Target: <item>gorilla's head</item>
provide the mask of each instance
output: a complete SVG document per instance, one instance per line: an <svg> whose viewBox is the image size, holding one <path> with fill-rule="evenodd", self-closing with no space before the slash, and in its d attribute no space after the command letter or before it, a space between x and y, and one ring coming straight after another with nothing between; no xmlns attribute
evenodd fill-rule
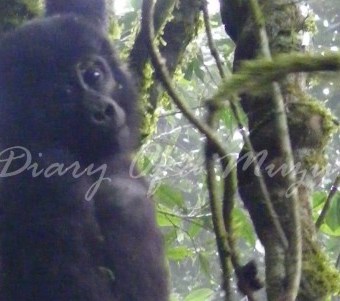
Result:
<svg viewBox="0 0 340 301"><path fill-rule="evenodd" d="M53 147L66 149L78 159L94 160L128 151L134 146L137 138L136 103L136 94L131 79L121 66L106 36L103 24L99 19L102 1L98 1L99 8L93 11L93 15L83 15L74 13L58 15L54 15L54 11L62 10L64 1L57 1L59 8L47 2L48 16L30 23L6 35L0 42L0 142L2 147L22 146L36 150Z"/></svg>

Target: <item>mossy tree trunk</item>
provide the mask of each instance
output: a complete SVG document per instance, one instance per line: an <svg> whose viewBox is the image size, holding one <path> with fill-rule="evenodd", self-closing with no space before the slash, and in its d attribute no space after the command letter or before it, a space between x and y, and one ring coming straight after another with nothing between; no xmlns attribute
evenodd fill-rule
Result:
<svg viewBox="0 0 340 301"><path fill-rule="evenodd" d="M2 0L0 3L0 33L5 32L18 26L23 22L32 18L38 14L41 8L41 4L39 0Z"/></svg>
<svg viewBox="0 0 340 301"><path fill-rule="evenodd" d="M158 0L156 4L154 17L155 31L159 43L160 51L166 63L166 66L169 71L170 76L173 76L176 69L180 66L187 47L197 35L200 22L199 21L201 10L201 0ZM157 117L155 114L157 108L162 104L163 90L157 79L157 74L154 74L150 63L150 55L147 48L145 33L142 29L138 34L129 56L129 63L132 71L135 73L141 96L141 108L144 118L144 125L142 131L143 136L148 136L156 125Z"/></svg>
<svg viewBox="0 0 340 301"><path fill-rule="evenodd" d="M242 108L247 113L251 143L256 153L264 156L260 165L275 213L269 212L263 201L263 194L259 188L254 168L243 168L243 162L239 163L238 170L239 192L249 212L259 238L265 249L266 281L268 300L273 301L294 300L294 292L287 292L287 283L293 272L298 276L300 268L298 258L302 254L302 272L298 300L323 300L334 288L331 279L334 271L330 268L318 245L314 224L311 214L311 194L315 185L320 179L325 163L323 155L332 127L332 120L326 109L305 92L305 79L302 74L289 75L279 83L284 103L284 112L278 112L274 101L276 91L270 89L258 95L247 93L240 95ZM304 20L296 3L289 0L259 0L264 17L271 53L274 58L276 54L303 51L298 32L304 29ZM262 55L261 43L258 29L250 12L248 1L238 0L220 0L222 19L227 32L236 43L234 70L238 70L242 61L254 59ZM294 160L297 179L298 217L301 230L295 226L291 213L293 209L289 197L292 187L284 172L286 167L286 154L282 152L280 134L275 120L278 114L287 114L290 139ZM272 220L277 220L282 227L288 244L286 249ZM295 248L294 244L302 242L302 252L297 248L293 259L290 255L290 250ZM240 156L248 154L249 150L244 146Z"/></svg>

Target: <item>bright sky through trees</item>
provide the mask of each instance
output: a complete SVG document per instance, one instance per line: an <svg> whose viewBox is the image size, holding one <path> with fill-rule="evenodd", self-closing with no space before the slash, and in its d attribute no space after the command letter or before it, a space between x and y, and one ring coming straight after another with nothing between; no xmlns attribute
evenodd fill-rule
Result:
<svg viewBox="0 0 340 301"><path fill-rule="evenodd" d="M130 2L132 1L128 0L123 0L121 1L114 1L115 11L117 15L123 14L124 12L128 11L131 7ZM209 0L209 11L210 13L214 13L218 12L219 8L219 1L217 0Z"/></svg>

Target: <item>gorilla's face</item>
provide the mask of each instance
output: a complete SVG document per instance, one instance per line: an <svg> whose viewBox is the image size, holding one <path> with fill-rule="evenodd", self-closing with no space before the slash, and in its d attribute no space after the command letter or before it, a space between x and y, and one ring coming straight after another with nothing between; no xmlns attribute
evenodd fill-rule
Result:
<svg viewBox="0 0 340 301"><path fill-rule="evenodd" d="M100 31L81 21L78 17L68 16L64 17L53 17L34 22L8 35L2 42L0 48L0 131L2 144L6 146L20 145L33 148L37 145L41 148L61 147L68 149L77 156L93 159L127 150L133 143L137 125L134 114L136 96L131 81L120 66L109 43Z"/></svg>

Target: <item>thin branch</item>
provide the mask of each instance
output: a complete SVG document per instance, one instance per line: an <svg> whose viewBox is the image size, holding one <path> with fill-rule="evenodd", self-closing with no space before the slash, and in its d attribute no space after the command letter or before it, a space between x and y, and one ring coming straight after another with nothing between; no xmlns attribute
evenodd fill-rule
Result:
<svg viewBox="0 0 340 301"><path fill-rule="evenodd" d="M225 300L227 301L232 300L231 277L230 265L229 262L231 262L236 272L240 265L233 240L232 221L232 211L235 203L236 187L236 173L234 171L224 177L222 208L219 194L217 192L214 151L210 144L209 140L207 140L206 147L206 159L207 181L213 223L221 265L223 276L222 286L225 292ZM225 78L225 75L220 58L213 41L207 5L207 1L204 1L202 7L209 49L213 58L215 59L221 78ZM208 104L208 109L207 124L212 128L216 128L216 109ZM224 170L223 163L227 165L230 164L230 156L226 157L221 157L221 169Z"/></svg>
<svg viewBox="0 0 340 301"><path fill-rule="evenodd" d="M329 194L327 198L324 206L321 213L318 218L316 222L316 229L319 229L321 225L322 225L327 214L330 208L331 203L338 190L338 188L340 184L340 175L338 175L335 180L332 186Z"/></svg>
<svg viewBox="0 0 340 301"><path fill-rule="evenodd" d="M231 300L231 287L230 283L231 279L231 273L229 263L230 253L230 249L227 243L228 239L228 235L225 229L223 219L221 203L220 199L218 195L217 191L215 167L213 153L210 153L207 149L206 159L207 181L207 186L209 194L210 203L212 215L212 219L216 236L217 247L221 264L222 274L222 287L225 292L225 301Z"/></svg>
<svg viewBox="0 0 340 301"><path fill-rule="evenodd" d="M144 42L145 38L145 33L142 27L136 38L133 46L130 52L129 56L129 60L130 68L139 76L138 81L142 78L145 65L149 59L149 55L147 47ZM158 34L162 30L169 19L169 17L171 14L177 1L175 0L161 0L163 1L158 1L156 10L157 12L154 16L155 32Z"/></svg>
<svg viewBox="0 0 340 301"><path fill-rule="evenodd" d="M301 223L299 213L300 212L299 207L297 187L295 187L287 200L290 204L289 209L291 211L286 213L290 215L289 236L289 248L287 253L286 251L286 285L285 300L295 300L299 289L301 276L302 254L301 227ZM296 175L294 171L294 161L290 139L287 118L284 107L284 101L280 86L277 82L272 82L273 96L273 108L276 113L275 118L277 133L279 139L281 155L284 158L288 168L291 172L287 176L287 181L289 186L293 185L296 181ZM257 0L250 0L250 9L256 26L259 33L260 45L262 54L266 59L271 60L271 53L267 34L265 26L265 20L261 9Z"/></svg>
<svg viewBox="0 0 340 301"><path fill-rule="evenodd" d="M223 145L219 140L214 132L205 124L197 118L195 116L190 109L186 104L185 100L178 94L171 80L165 65L164 60L161 56L158 50L154 44L154 31L153 26L154 0L144 0L142 8L142 26L145 31L146 43L149 49L153 65L156 71L157 78L160 80L163 86L176 105L182 112L187 119L204 135L205 135L210 142L214 147L215 151L222 157L227 156L227 153Z"/></svg>
<svg viewBox="0 0 340 301"><path fill-rule="evenodd" d="M220 76L223 80L225 77L225 73L223 67L223 65L218 52L213 41L212 33L210 24L209 15L207 4L207 0L204 0L203 3L202 8L204 20L209 49L210 49L211 54L215 60Z"/></svg>
<svg viewBox="0 0 340 301"><path fill-rule="evenodd" d="M269 192L266 185L262 172L259 167L259 164L257 158L256 153L248 136L244 130L244 126L242 123L240 114L237 106L238 102L238 96L235 94L231 94L230 105L233 114L237 122L239 130L243 138L246 147L250 150L251 158L254 163L256 169L258 168L259 172L259 176L255 180L257 181L262 193L264 200L265 205L267 208L269 216L281 242L284 249L288 249L288 241L281 225L279 219L273 206L271 201ZM219 59L219 54L216 50L212 36L210 27L209 16L206 1L203 5L203 10L206 32L208 40L208 44L211 54L214 58L219 69L220 75L223 80L225 76L220 58ZM222 165L223 171L228 169L229 160L227 163L223 156L221 158ZM229 187L230 183L230 178L229 180L227 175L225 178L225 182L229 182L229 184L226 183L225 187ZM234 260L235 268L238 264ZM228 72L229 78L232 72ZM224 200L224 203L229 201L228 200Z"/></svg>
<svg viewBox="0 0 340 301"><path fill-rule="evenodd" d="M231 234L226 231L225 223L223 217L223 212L216 182L215 161L214 155L215 155L214 149L211 146L209 140L207 140L206 147L206 159L207 181L207 186L208 190L213 223L214 229L216 236L217 247L221 265L223 277L222 278L222 287L225 293L224 301L228 301L232 300L231 281L231 274L229 262L230 262L231 252L230 246L228 245L229 241L229 235ZM215 127L215 123L216 111L212 108L210 108L207 118L207 124L211 127ZM228 187L224 187L224 192L226 188Z"/></svg>
<svg viewBox="0 0 340 301"><path fill-rule="evenodd" d="M249 61L243 61L240 68L237 73L233 74L231 78L224 82L214 99L225 99L225 96L234 93L243 93L249 91L253 93L260 93L266 89L271 82L275 81L279 81L289 74L292 73L329 71L340 71L340 55L338 54L331 53L324 55L315 54L317 55L292 53L290 54L282 54L275 56L274 60L266 58L261 58Z"/></svg>
<svg viewBox="0 0 340 301"><path fill-rule="evenodd" d="M204 224L203 222L197 221L197 219L206 217L206 215L198 216L191 216L180 214L178 214L166 211L159 209L157 209L157 212L170 217L178 218L185 221L189 223L197 226L207 231L211 232L213 231L212 227L209 226Z"/></svg>
<svg viewBox="0 0 340 301"><path fill-rule="evenodd" d="M249 285L248 283L251 279L244 279L242 272L242 267L240 263L238 254L236 250L232 224L232 214L235 204L235 198L237 187L237 179L236 172L234 169L233 171L224 176L223 195L223 201L222 219L225 229L225 234L227 238L230 260L237 276L239 289L246 295L249 301L256 301L254 294L254 288ZM202 8L208 44L209 49L212 56L215 60L221 78L225 80L225 72L213 39L210 24L207 2L204 0ZM213 166L213 153L210 153L208 140L206 148L207 148L207 154L206 158L207 162L208 182L211 186L209 187L210 199L212 206L212 213L217 205L217 201L213 185L211 178L215 178ZM222 171L226 171L231 162L231 158L224 157L220 157L220 162ZM230 283L224 283L223 285L226 292L225 300L231 300ZM211 127L217 111L211 108L207 120ZM277 218L273 218L278 233L282 235L284 242L287 242L280 224L276 225ZM216 233L221 232L218 228L220 215L216 212L213 216L213 221L216 220ZM225 266L225 281L230 280L230 275L229 266ZM241 118L234 109L233 111L234 115L238 121L241 125ZM269 195L262 176L264 191ZM249 138L245 135L249 145L252 148ZM274 216L275 211L269 206L272 210L272 216ZM231 73L227 68L229 78ZM269 204L271 205L269 198L267 198ZM215 236L219 239L219 234ZM223 250L219 253L223 254ZM235 107L232 102L232 107Z"/></svg>
<svg viewBox="0 0 340 301"><path fill-rule="evenodd" d="M237 178L235 169L223 177L223 201L222 199L223 208L219 207L216 192L216 187L212 186L216 183L216 177L214 169L214 154L209 147L209 141L207 141L206 148L207 151L206 155L207 177L211 208L218 247L224 278L223 285L226 300L231 300L232 296L230 285L231 278L231 274L229 266L229 259L234 269L238 280L239 290L246 295L249 301L256 301L253 295L253 290L248 284L250 280L243 277L242 269L236 249L233 231L232 220L232 214L235 204L235 198L237 187ZM221 78L225 79L225 73L217 50L214 43L211 30L207 2L204 0L202 8L208 43L211 55L215 60ZM207 123L212 127L216 116L217 108L211 105L207 119ZM220 242L217 240L225 238L222 236L225 235L227 240L229 251L228 258L224 258L223 253L228 250L223 250L223 245L219 246ZM231 162L231 158L224 157L220 157L220 163L222 171L226 170ZM219 228L224 224L224 230Z"/></svg>
<svg viewBox="0 0 340 301"><path fill-rule="evenodd" d="M269 191L265 182L264 176L262 171L259 167L260 165L257 157L256 152L251 142L249 137L244 129L244 125L242 124L242 120L239 111L238 99L234 95L230 101L230 104L232 111L237 123L239 131L241 134L245 143L245 145L250 152L252 162L254 162L254 168L257 169L257 175L254 179L257 183L260 188L263 197L263 201L268 211L269 218L270 218L276 232L281 243L283 248L286 250L288 249L288 240L281 224L278 216L272 203Z"/></svg>
<svg viewBox="0 0 340 301"><path fill-rule="evenodd" d="M161 114L159 114L158 118L164 118L172 116L179 114L184 114L179 110L175 110L177 111L171 111L167 113ZM206 108L205 107L204 105L201 105L193 107L190 108L192 111L202 109Z"/></svg>
<svg viewBox="0 0 340 301"><path fill-rule="evenodd" d="M169 76L167 69L161 56L154 44L153 22L154 2L153 0L143 0L142 19L142 25L146 33L147 41L147 45L150 51L152 62L156 71L156 74L166 90L177 106L185 116L200 132L206 136L209 144L209 153L213 154L215 153L219 154L219 156L227 158L227 154L223 146L217 138L211 128L196 118L189 108L187 106L184 99L181 98L177 93ZM217 238L216 237L220 257L223 274L223 287L226 292L226 298L231 294L230 282L229 262L228 258L229 250L227 243L227 239L223 221L222 211L219 207L218 196L216 191L214 167L214 161L212 157L207 156L206 165L208 173L207 180L211 202L211 209L213 216L214 228Z"/></svg>

